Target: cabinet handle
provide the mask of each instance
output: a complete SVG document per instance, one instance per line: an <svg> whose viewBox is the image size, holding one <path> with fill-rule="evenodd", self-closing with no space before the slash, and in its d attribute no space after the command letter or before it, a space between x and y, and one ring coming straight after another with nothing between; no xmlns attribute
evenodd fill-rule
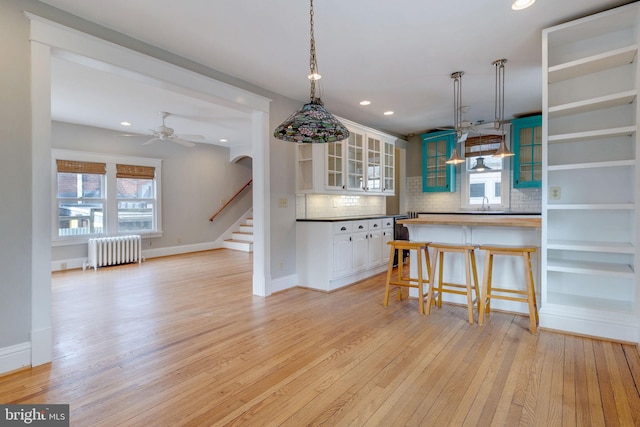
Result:
<svg viewBox="0 0 640 427"><path fill-rule="evenodd" d="M350 235L349 240L350 241L352 241L352 237Z"/></svg>
<svg viewBox="0 0 640 427"><path fill-rule="evenodd" d="M361 229L365 228L361 225L357 228Z"/></svg>
<svg viewBox="0 0 640 427"><path fill-rule="evenodd" d="M343 228L342 226L340 230L342 231L346 231L346 227L343 226Z"/></svg>
<svg viewBox="0 0 640 427"><path fill-rule="evenodd" d="M373 227L376 228L378 227L378 224L374 224Z"/></svg>

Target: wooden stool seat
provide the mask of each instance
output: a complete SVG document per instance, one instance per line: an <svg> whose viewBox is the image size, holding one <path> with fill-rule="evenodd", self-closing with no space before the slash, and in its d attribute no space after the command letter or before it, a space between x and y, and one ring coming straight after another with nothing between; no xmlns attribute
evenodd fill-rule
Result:
<svg viewBox="0 0 640 427"><path fill-rule="evenodd" d="M387 242L390 247L390 253L385 291L384 306L388 307L391 286L398 286L398 300L402 300L402 287L413 288L417 288L419 296L419 310L420 314L424 314L424 284L428 282L430 275L430 261L428 249L429 242L418 242L403 240L395 240ZM406 250L416 252L417 272L417 277L411 279L410 274L406 275L403 274L403 261L402 252ZM393 280L394 261L394 257L397 252L398 256L397 277ZM427 269L427 276L423 275L423 256L425 261Z"/></svg>
<svg viewBox="0 0 640 427"><path fill-rule="evenodd" d="M446 293L466 295L467 299L468 317L469 323L474 324L473 311L474 303L478 304L478 313L480 309L479 301L480 297L475 256L475 251L476 245L466 244L431 243L430 246L434 251L433 265L430 273L430 287L426 302L428 315L433 300L439 308L442 306L442 294ZM460 253L464 255L465 269L465 283L463 284L448 282L443 282L444 258L444 254L448 252L451 253ZM436 282L435 275L437 269L438 271L438 278ZM475 292L475 300L471 293Z"/></svg>
<svg viewBox="0 0 640 427"><path fill-rule="evenodd" d="M527 303L529 310L530 331L535 335L539 321L531 261L531 253L536 252L536 248L529 246L484 245L482 245L478 248L485 251L485 264L481 302L481 308L479 314L479 324L482 325L484 321L484 313L490 313L491 299L500 299ZM493 266L493 255L512 256L522 257L524 264L525 282L525 290L498 288L492 286Z"/></svg>

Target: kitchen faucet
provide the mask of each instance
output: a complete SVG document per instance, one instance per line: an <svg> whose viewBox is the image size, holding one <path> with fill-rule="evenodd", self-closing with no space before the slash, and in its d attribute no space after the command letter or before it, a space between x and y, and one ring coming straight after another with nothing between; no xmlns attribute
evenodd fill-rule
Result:
<svg viewBox="0 0 640 427"><path fill-rule="evenodd" d="M483 196L482 205L481 210L484 211L485 209L485 199L487 203L486 211L490 209L489 205L489 201L487 196Z"/></svg>

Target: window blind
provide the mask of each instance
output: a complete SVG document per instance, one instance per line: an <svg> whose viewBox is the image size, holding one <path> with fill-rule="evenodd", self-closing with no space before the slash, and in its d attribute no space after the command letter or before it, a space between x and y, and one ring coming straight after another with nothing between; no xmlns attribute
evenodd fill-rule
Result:
<svg viewBox="0 0 640 427"><path fill-rule="evenodd" d="M468 137L464 143L465 145L465 157L467 158L493 155L498 150L504 136L502 135L482 135L478 136Z"/></svg>
<svg viewBox="0 0 640 427"><path fill-rule="evenodd" d="M119 178L149 179L155 179L155 167L134 165L130 165L116 164L116 177Z"/></svg>
<svg viewBox="0 0 640 427"><path fill-rule="evenodd" d="M79 161L61 160L56 160L57 166L57 171L60 173L67 173L90 174L106 174L106 164L102 163Z"/></svg>

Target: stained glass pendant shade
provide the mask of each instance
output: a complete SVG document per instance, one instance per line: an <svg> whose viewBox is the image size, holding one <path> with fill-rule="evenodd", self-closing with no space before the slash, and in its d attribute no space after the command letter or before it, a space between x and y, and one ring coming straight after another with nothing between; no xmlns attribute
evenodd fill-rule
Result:
<svg viewBox="0 0 640 427"><path fill-rule="evenodd" d="M343 140L349 137L349 132L345 126L329 112L325 108L320 98L316 97L315 90L316 81L320 79L317 67L313 26L313 0L310 0L310 26L311 30L310 67L310 71L309 78L311 82L311 91L310 102L294 113L275 129L274 136L279 139L290 142L303 143L328 143Z"/></svg>

